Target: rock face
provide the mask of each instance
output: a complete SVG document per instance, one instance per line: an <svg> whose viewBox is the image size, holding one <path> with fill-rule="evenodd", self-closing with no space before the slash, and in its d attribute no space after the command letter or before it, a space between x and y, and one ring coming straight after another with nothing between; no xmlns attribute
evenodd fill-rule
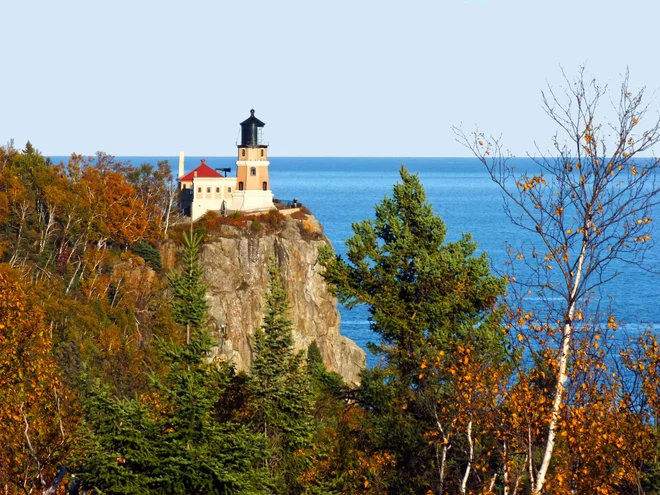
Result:
<svg viewBox="0 0 660 495"><path fill-rule="evenodd" d="M233 361L239 370L247 370L252 362L252 337L254 330L261 326L264 312L264 294L269 282L268 261L274 258L282 271L285 286L291 306L289 317L293 324L295 346L299 349L306 349L316 339L327 367L341 375L348 384L357 384L359 372L365 367L365 352L352 341L339 333L340 318L336 299L329 292L321 274L322 268L317 262L318 248L330 243L322 234L321 227L314 217L308 216L303 219L285 218L274 232L239 235L234 227L223 225L221 234L210 236L203 249L202 262L208 287L207 298L212 332L219 343L216 352Z"/></svg>

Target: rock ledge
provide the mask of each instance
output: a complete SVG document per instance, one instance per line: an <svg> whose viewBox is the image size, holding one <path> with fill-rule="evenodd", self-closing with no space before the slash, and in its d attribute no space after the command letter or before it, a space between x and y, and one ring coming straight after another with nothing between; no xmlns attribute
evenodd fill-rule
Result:
<svg viewBox="0 0 660 495"><path fill-rule="evenodd" d="M323 268L317 262L319 247L330 244L323 234L320 223L311 215L297 215L303 218L284 217L276 231L251 232L247 235L241 233L244 229L223 225L220 234L209 234L202 253L205 280L208 286L207 297L212 333L219 344L216 353L232 360L240 371L248 369L252 361L252 334L262 323L264 307L264 292L268 286L268 261L275 258L282 272L291 308L289 316L293 324L296 349L306 349L315 339L329 369L338 372L348 384L358 384L360 371L365 367L365 352L353 341L339 334L340 317L337 307L337 299L330 294L321 274Z"/></svg>

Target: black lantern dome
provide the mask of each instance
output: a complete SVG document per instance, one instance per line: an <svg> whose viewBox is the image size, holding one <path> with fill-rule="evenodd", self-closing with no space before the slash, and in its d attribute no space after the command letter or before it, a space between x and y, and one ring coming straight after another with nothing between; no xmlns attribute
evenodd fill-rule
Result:
<svg viewBox="0 0 660 495"><path fill-rule="evenodd" d="M263 128L266 124L254 116L255 110L251 108L250 112L251 114L249 118L240 123L241 129L241 142L240 147L268 147L263 141Z"/></svg>

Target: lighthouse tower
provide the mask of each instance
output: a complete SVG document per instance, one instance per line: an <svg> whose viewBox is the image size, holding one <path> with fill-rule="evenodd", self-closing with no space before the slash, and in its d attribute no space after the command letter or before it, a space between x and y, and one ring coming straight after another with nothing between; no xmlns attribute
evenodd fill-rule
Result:
<svg viewBox="0 0 660 495"><path fill-rule="evenodd" d="M263 128L265 124L254 116L255 112L252 108L250 117L241 123L241 140L238 146L237 174L236 183L231 209L241 211L266 211L274 208L273 201L273 194L270 188L268 169L269 164L267 154L267 146L263 139Z"/></svg>

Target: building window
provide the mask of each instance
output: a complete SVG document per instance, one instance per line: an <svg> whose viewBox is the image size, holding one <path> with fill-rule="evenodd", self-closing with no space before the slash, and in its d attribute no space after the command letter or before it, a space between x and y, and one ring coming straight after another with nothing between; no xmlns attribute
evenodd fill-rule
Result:
<svg viewBox="0 0 660 495"><path fill-rule="evenodd" d="M250 170L250 176L256 176L256 169L255 167L251 167Z"/></svg>
<svg viewBox="0 0 660 495"><path fill-rule="evenodd" d="M261 155L262 158L264 155L264 151L262 148L260 151Z"/></svg>
<svg viewBox="0 0 660 495"><path fill-rule="evenodd" d="M244 157L245 157L245 149L242 149L241 152L241 156Z"/></svg>
<svg viewBox="0 0 660 495"><path fill-rule="evenodd" d="M238 184L238 189L239 191L243 191L244 189L244 184L241 180Z"/></svg>
<svg viewBox="0 0 660 495"><path fill-rule="evenodd" d="M202 191L202 187L198 187L197 190L198 193L201 193Z"/></svg>
<svg viewBox="0 0 660 495"><path fill-rule="evenodd" d="M220 187L216 187L216 192L215 190L216 193L220 193Z"/></svg>
<svg viewBox="0 0 660 495"><path fill-rule="evenodd" d="M228 193L231 193L232 192L232 188L230 187L228 187Z"/></svg>
<svg viewBox="0 0 660 495"><path fill-rule="evenodd" d="M207 187L207 191L206 191L209 195L211 192L211 187Z"/></svg>
<svg viewBox="0 0 660 495"><path fill-rule="evenodd" d="M263 128L259 127L257 130L257 145L261 146L263 143Z"/></svg>
<svg viewBox="0 0 660 495"><path fill-rule="evenodd" d="M268 189L268 185L266 181L264 181L262 185L264 191L267 191Z"/></svg>

